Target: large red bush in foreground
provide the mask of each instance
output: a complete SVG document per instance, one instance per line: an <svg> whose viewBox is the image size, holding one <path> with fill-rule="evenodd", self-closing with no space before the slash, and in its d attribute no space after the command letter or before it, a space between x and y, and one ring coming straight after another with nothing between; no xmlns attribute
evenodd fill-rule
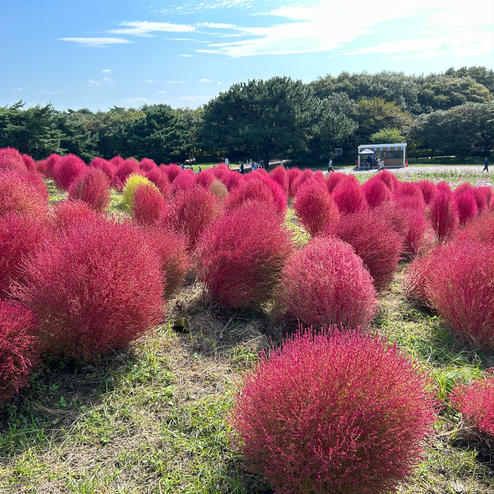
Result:
<svg viewBox="0 0 494 494"><path fill-rule="evenodd" d="M453 235L458 227L458 217L455 203L450 193L440 191L435 196L431 203L429 220L436 234L438 242L444 242L450 239Z"/></svg>
<svg viewBox="0 0 494 494"><path fill-rule="evenodd" d="M474 193L472 189L463 189L463 191L459 193L454 195L455 199L456 207L458 214L459 223L462 225L466 223L476 216L478 211L477 204Z"/></svg>
<svg viewBox="0 0 494 494"><path fill-rule="evenodd" d="M10 147L0 148L0 171L13 171L21 173L26 172L28 168L27 168L21 155L18 150Z"/></svg>
<svg viewBox="0 0 494 494"><path fill-rule="evenodd" d="M0 301L0 405L17 393L19 389L27 385L32 370L38 362L40 349L37 334L36 321L33 313L26 308L14 301Z"/></svg>
<svg viewBox="0 0 494 494"><path fill-rule="evenodd" d="M494 439L494 376L489 378L475 382L469 385L458 385L453 391L451 398L452 405L456 407L462 413L463 417L468 424L472 425L482 432Z"/></svg>
<svg viewBox="0 0 494 494"><path fill-rule="evenodd" d="M69 199L74 200L79 200L87 204L96 211L102 213L107 209L110 202L110 180L106 174L101 169L95 168L88 168L86 172L73 182L69 188Z"/></svg>
<svg viewBox="0 0 494 494"><path fill-rule="evenodd" d="M87 171L87 166L77 155L70 154L61 158L57 161L54 169L53 170L53 176L57 187L61 189L68 190L71 184Z"/></svg>
<svg viewBox="0 0 494 494"><path fill-rule="evenodd" d="M280 223L279 217L271 210L267 209L263 203L248 202L238 207L212 224L204 233L200 240L196 257L197 261L199 279L204 282L211 293L227 307L236 308L249 308L256 307L270 298L286 258L293 248L288 231Z"/></svg>
<svg viewBox="0 0 494 494"><path fill-rule="evenodd" d="M131 211L134 218L140 225L157 225L163 216L166 207L166 203L160 192L153 186L146 184L139 184L135 190L134 194L134 198Z"/></svg>
<svg viewBox="0 0 494 494"><path fill-rule="evenodd" d="M494 241L494 212L482 214L474 218L459 231L457 235L458 240L474 240L485 243L490 244Z"/></svg>
<svg viewBox="0 0 494 494"><path fill-rule="evenodd" d="M257 368L246 377L233 409L231 423L235 432L234 443L243 456L250 471L261 476L277 492L287 494L327 493L376 494L392 491L405 476L409 475L421 456L421 443L432 431L432 424L435 418L435 403L428 389L428 380L420 374L416 365L398 352L398 348L365 333L336 331L317 333L307 330L287 339L280 348L261 356Z"/></svg>
<svg viewBox="0 0 494 494"><path fill-rule="evenodd" d="M387 201L391 199L391 191L385 184L382 180L377 179L377 177L373 177L373 178L367 181L363 184L361 188L365 195L369 207L374 208Z"/></svg>
<svg viewBox="0 0 494 494"><path fill-rule="evenodd" d="M101 219L74 224L65 235L56 236L47 249L42 249L25 264L24 284L16 286L12 293L36 314L40 328L40 336L48 351L69 357L89 359L118 347L123 347L159 322L163 311L162 293L163 289L159 263L157 257L146 241L145 235L130 224L114 223Z"/></svg>
<svg viewBox="0 0 494 494"><path fill-rule="evenodd" d="M65 200L56 204L53 210L53 214L50 218L50 223L54 232L60 232L68 229L77 223L96 220L100 216L96 212L85 203L78 201L73 201Z"/></svg>
<svg viewBox="0 0 494 494"><path fill-rule="evenodd" d="M299 320L303 323L318 328L336 324L342 324L348 327L354 327L358 325L367 326L373 318L377 301L371 275L365 268L361 259L355 253L350 245L335 237L314 237L304 248L293 253L287 261L283 269L277 293L277 305L280 311L288 316Z"/></svg>
<svg viewBox="0 0 494 494"><path fill-rule="evenodd" d="M467 240L454 242L443 247L435 257L434 266L429 275L426 290L426 294L432 305L448 324L455 335L459 338L477 346L482 346L494 350L494 245Z"/></svg>
<svg viewBox="0 0 494 494"><path fill-rule="evenodd" d="M361 211L365 211L368 207L364 193L358 183L356 183L352 180L345 178L335 188L332 193L332 197L339 209L340 213L345 214L356 213Z"/></svg>

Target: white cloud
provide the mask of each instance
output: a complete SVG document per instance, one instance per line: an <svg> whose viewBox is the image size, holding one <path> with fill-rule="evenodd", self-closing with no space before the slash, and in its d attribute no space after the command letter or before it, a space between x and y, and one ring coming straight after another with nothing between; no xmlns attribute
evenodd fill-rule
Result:
<svg viewBox="0 0 494 494"><path fill-rule="evenodd" d="M90 79L88 80L89 84L97 86L104 84L111 85L115 82L114 81L110 76L103 76L102 78L98 79Z"/></svg>
<svg viewBox="0 0 494 494"><path fill-rule="evenodd" d="M192 32L195 30L194 26L185 24L176 24L165 22L141 21L124 21L120 23L121 28L108 30L110 31L107 32L115 34L131 35L151 37L155 35L152 33L161 32Z"/></svg>
<svg viewBox="0 0 494 494"><path fill-rule="evenodd" d="M127 105L125 104L132 105L141 105L150 103L150 99L143 97L130 97L122 99L121 99L117 101L117 104L122 104Z"/></svg>
<svg viewBox="0 0 494 494"><path fill-rule="evenodd" d="M178 56L182 58L191 58L194 56L190 54L179 54Z"/></svg>
<svg viewBox="0 0 494 494"><path fill-rule="evenodd" d="M202 22L197 24L197 26L201 28L206 27L204 28L219 29L234 29L238 27L234 24L222 23L206 22Z"/></svg>
<svg viewBox="0 0 494 494"><path fill-rule="evenodd" d="M111 69L107 68L106 69L102 69L101 73L102 72L104 74L110 73L111 71Z"/></svg>
<svg viewBox="0 0 494 494"><path fill-rule="evenodd" d="M213 83L214 81L213 79L205 78L201 78L200 81L202 83Z"/></svg>
<svg viewBox="0 0 494 494"><path fill-rule="evenodd" d="M125 39L113 37L66 37L64 38L59 38L59 40L64 41L76 43L81 45L85 47L106 47L111 45L120 44L127 44L132 42Z"/></svg>

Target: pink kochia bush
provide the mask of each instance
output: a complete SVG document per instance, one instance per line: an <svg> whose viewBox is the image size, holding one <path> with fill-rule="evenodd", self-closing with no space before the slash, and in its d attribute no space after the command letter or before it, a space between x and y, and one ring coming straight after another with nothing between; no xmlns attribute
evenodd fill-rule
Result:
<svg viewBox="0 0 494 494"><path fill-rule="evenodd" d="M335 237L322 237L314 237L303 249L294 252L287 261L283 269L277 293L277 307L280 312L305 324L318 328L340 323L346 327L367 326L374 316L377 302L376 293L371 276L365 268L362 260L355 253L350 245Z"/></svg>
<svg viewBox="0 0 494 494"><path fill-rule="evenodd" d="M420 373L416 365L385 341L361 332L332 330L320 332L299 330L295 335L284 341L281 347L261 355L256 369L244 378L243 385L234 405L230 420L234 432L233 441L235 447L243 456L249 470L266 480L275 492L286 494L330 493L361 494L379 494L393 491L401 480L411 473L421 457L423 440L433 432L432 425L435 419L435 402L428 388L428 379Z"/></svg>
<svg viewBox="0 0 494 494"><path fill-rule="evenodd" d="M74 200L79 200L85 203L96 211L101 213L107 210L110 200L110 181L107 175L101 169L95 168L88 168L84 174L83 174L70 185L69 190L69 199Z"/></svg>
<svg viewBox="0 0 494 494"><path fill-rule="evenodd" d="M359 255L373 278L376 290L380 291L388 287L397 269L402 249L402 239L387 222L380 218L371 211L342 216L334 231L335 235L351 245L357 255Z"/></svg>
<svg viewBox="0 0 494 494"><path fill-rule="evenodd" d="M323 230L331 229L338 221L340 215L337 206L329 194L325 185L318 182L312 182L299 188L295 199L294 208L298 216L309 233L314 235Z"/></svg>
<svg viewBox="0 0 494 494"><path fill-rule="evenodd" d="M28 169L24 161L22 156L17 149L8 147L0 149L0 171L13 171L21 173L27 171Z"/></svg>
<svg viewBox="0 0 494 494"><path fill-rule="evenodd" d="M476 216L478 211L477 204L473 190L469 189L465 189L464 191L459 193L460 194L455 194L455 198L456 208L458 212L458 216L459 222L462 225L466 223Z"/></svg>
<svg viewBox="0 0 494 494"><path fill-rule="evenodd" d="M123 188L128 177L135 173L139 173L144 176L146 174L140 171L138 162L132 159L126 159L120 163L117 167L112 180L112 184L117 190L121 191Z"/></svg>
<svg viewBox="0 0 494 494"><path fill-rule="evenodd" d="M365 211L368 207L364 193L358 183L351 179L345 178L335 187L332 193L332 197L339 209L340 213L345 214L356 213L361 211Z"/></svg>
<svg viewBox="0 0 494 494"><path fill-rule="evenodd" d="M0 405L9 399L21 389L27 385L30 374L38 362L40 349L37 334L36 320L32 312L15 301L0 301Z"/></svg>
<svg viewBox="0 0 494 494"><path fill-rule="evenodd" d="M441 248L435 256L434 264L427 278L426 289L426 294L433 308L443 317L450 327L454 335L460 339L477 346L482 346L490 350L494 350L494 246L492 242L487 244L469 240L453 242Z"/></svg>
<svg viewBox="0 0 494 494"><path fill-rule="evenodd" d="M60 159L57 163L53 171L53 174L56 186L61 189L68 190L71 184L77 180L82 175L86 172L87 168L86 164L78 157L72 154L69 154Z"/></svg>
<svg viewBox="0 0 494 494"><path fill-rule="evenodd" d="M37 317L42 342L46 351L77 359L91 359L119 347L123 347L141 335L160 321L164 310L162 297L163 285L159 260L147 242L144 234L129 223L116 223L100 218L96 220L76 223L64 234L54 237L48 248L41 249L24 264L24 281L12 290L13 296L33 311Z"/></svg>
<svg viewBox="0 0 494 494"><path fill-rule="evenodd" d="M472 425L481 432L486 434L492 439L494 439L494 377L489 377L483 380L477 381L469 385L458 385L453 391L451 398L451 404L460 411L464 419L468 424Z"/></svg>
<svg viewBox="0 0 494 494"><path fill-rule="evenodd" d="M459 231L457 235L457 240L475 240L484 243L491 244L494 240L494 212L482 214L474 218Z"/></svg>
<svg viewBox="0 0 494 494"><path fill-rule="evenodd" d="M435 232L438 242L444 242L449 240L454 234L458 227L458 217L455 203L450 193L438 191L431 203L429 219L432 226Z"/></svg>
<svg viewBox="0 0 494 494"><path fill-rule="evenodd" d="M364 193L367 202L370 208L374 208L378 206L384 202L389 201L391 197L391 193L390 189L386 186L384 182L376 177L374 177L364 183L361 188Z"/></svg>
<svg viewBox="0 0 494 494"><path fill-rule="evenodd" d="M270 178L278 183L282 189L285 195L288 196L289 190L289 174L287 170L282 166L276 166L269 174Z"/></svg>
<svg viewBox="0 0 494 494"><path fill-rule="evenodd" d="M271 210L267 209L263 203L247 202L217 220L205 231L200 240L196 255L198 276L206 285L211 294L228 308L255 308L270 298L284 263L293 248L289 233L281 224L279 217Z"/></svg>
<svg viewBox="0 0 494 494"><path fill-rule="evenodd" d="M87 204L80 201L72 201L66 200L58 203L54 207L52 216L50 218L50 224L53 232L58 233L66 230L78 223L82 222L95 220L99 217L98 213L88 206Z"/></svg>
<svg viewBox="0 0 494 494"><path fill-rule="evenodd" d="M154 187L148 184L139 184L135 190L131 213L136 222L142 225L157 225L161 219L166 207L166 203L160 192Z"/></svg>

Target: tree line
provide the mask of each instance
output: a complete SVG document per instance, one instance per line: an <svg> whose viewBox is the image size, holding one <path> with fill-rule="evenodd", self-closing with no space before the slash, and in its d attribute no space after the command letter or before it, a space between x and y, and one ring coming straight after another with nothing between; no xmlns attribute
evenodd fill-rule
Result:
<svg viewBox="0 0 494 494"><path fill-rule="evenodd" d="M281 77L237 83L198 109L176 109L164 104L145 105L138 109L113 107L107 111L93 112L87 109L57 111L51 104L26 108L22 101L0 108L0 147L11 146L40 160L52 153L74 153L89 161L96 156L107 158L117 155L139 158L148 157L159 163L180 162L193 156L199 161L216 160L227 155L231 160L250 158L268 161L274 157L290 158L301 164L319 163L327 160L336 147L343 150L343 160L354 159L358 144L408 141L409 156L454 156L460 160L470 157L487 155L492 152L494 137L494 71L481 67L465 67L427 76L412 76L394 72L382 72L375 74L344 72L335 77L328 75L306 84L288 77Z"/></svg>

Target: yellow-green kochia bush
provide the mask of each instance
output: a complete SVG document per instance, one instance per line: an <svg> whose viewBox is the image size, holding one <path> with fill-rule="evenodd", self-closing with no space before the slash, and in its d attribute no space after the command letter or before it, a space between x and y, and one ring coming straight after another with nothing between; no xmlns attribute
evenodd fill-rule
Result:
<svg viewBox="0 0 494 494"><path fill-rule="evenodd" d="M149 180L145 177L141 175L133 173L129 176L125 182L122 193L123 195L122 199L125 207L127 211L131 212L133 208L134 198L136 188L141 184L145 184L155 188L157 190L159 189Z"/></svg>

